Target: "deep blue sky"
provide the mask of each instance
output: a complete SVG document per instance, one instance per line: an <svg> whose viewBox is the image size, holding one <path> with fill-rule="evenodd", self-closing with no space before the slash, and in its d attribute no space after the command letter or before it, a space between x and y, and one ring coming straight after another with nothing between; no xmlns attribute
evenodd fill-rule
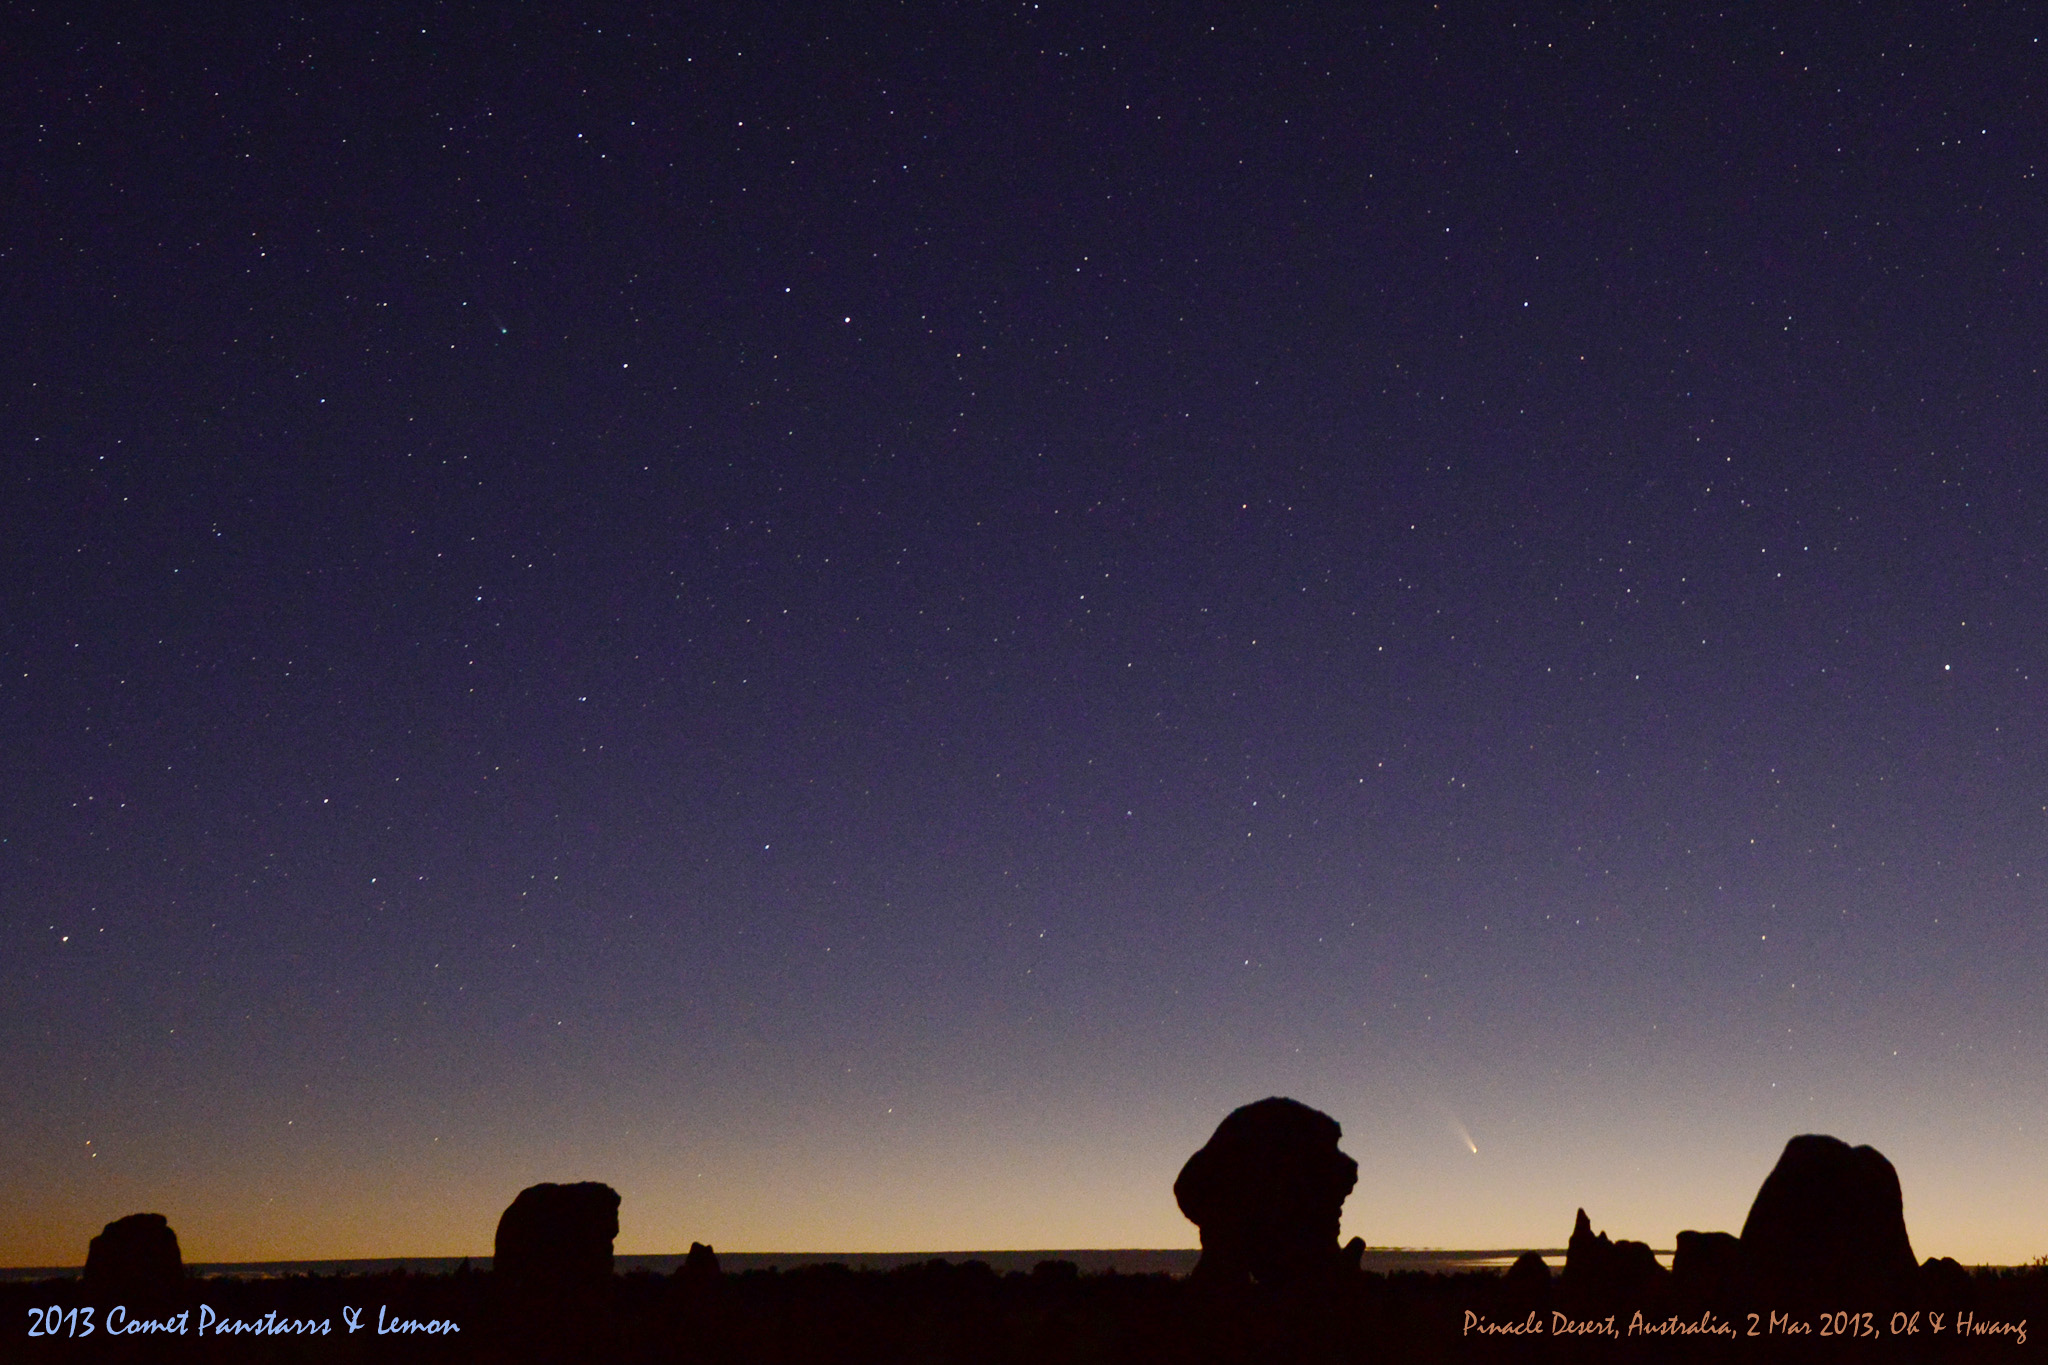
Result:
<svg viewBox="0 0 2048 1365"><path fill-rule="evenodd" d="M1363 1172L1344 1227L1376 1245L1561 1245L1579 1204L1610 1231L1667 1247L1680 1227L1735 1229L1785 1139L1808 1130L1875 1144L1898 1164L1920 1254L2015 1262L2045 1251L2048 885L2048 460L2043 457L2043 24L2019 11L1333 11L1024 5L695 15L447 7L134 19L30 12L5 77L5 468L0 470L0 911L8 981L0 1155L26 1191L0 1217L0 1260L74 1264L100 1223L143 1207L167 1212L193 1260L484 1252L501 1206L536 1179L607 1179L623 1192L621 1251L1188 1245L1172 1176L1230 1107L1285 1092L1337 1116Z"/></svg>

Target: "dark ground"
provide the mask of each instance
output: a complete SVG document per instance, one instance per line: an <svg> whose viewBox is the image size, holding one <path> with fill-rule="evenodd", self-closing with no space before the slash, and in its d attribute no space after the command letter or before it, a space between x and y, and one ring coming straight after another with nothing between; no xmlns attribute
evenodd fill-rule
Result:
<svg viewBox="0 0 2048 1365"><path fill-rule="evenodd" d="M1067 1263L1047 1262L1031 1274L999 1275L984 1264L934 1262L885 1272L829 1266L696 1277L628 1273L594 1296L501 1303L488 1273L199 1280L150 1316L187 1313L185 1335L109 1336L106 1324L114 1304L93 1302L76 1279L0 1285L10 1325L0 1357L32 1361L395 1361L848 1362L1601 1361L1686 1360L2021 1361L2048 1358L2048 1268L1976 1273L1965 1282L1914 1291L1899 1302L1802 1307L1760 1290L1710 1304L1665 1294L1642 1304L1600 1303L1551 1287L1521 1290L1494 1273L1362 1275L1318 1299L1255 1293L1224 1297L1164 1275L1078 1275ZM329 1326L323 1335L196 1335L200 1320L253 1322L270 1314ZM1736 1335L1628 1334L1637 1312L1645 1324L1725 1322ZM454 1323L459 1333L429 1336L378 1331L382 1319ZM1615 1335L1558 1336L1559 1313L1580 1322L1614 1320ZM1538 1334L1485 1335L1467 1330L1467 1313L1494 1324L1539 1324ZM1958 1312L1973 1322L2025 1330L1959 1336ZM1804 1336L1773 1329L1773 1311L1810 1328ZM94 1334L77 1336L90 1306ZM26 1333L54 1322L57 1338ZM344 1309L361 1315L352 1333Z"/></svg>

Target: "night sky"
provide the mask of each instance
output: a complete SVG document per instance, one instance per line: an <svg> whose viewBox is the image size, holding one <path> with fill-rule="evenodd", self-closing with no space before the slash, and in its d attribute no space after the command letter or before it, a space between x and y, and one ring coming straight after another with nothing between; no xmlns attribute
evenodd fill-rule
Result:
<svg viewBox="0 0 2048 1365"><path fill-rule="evenodd" d="M619 1252L1193 1246L1170 1183L1229 1108L1286 1093L1337 1117L1362 1171L1342 1228L1376 1246L1562 1246L1580 1204L1599 1228L1668 1248L1680 1228L1735 1229L1786 1139L1812 1130L1879 1147L1899 1169L1916 1253L2009 1264L2048 1251L2048 410L2043 16L2028 7L1114 7L1022 6L412 7L18 11L4 62L0 519L0 1265L75 1265L106 1220L163 1211L192 1261L486 1253L501 1208L534 1181L604 1179L623 1193Z"/></svg>

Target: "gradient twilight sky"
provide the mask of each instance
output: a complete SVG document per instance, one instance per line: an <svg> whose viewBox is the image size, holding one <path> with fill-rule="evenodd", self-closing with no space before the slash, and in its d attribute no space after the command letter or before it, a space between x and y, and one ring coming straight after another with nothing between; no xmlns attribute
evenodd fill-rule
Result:
<svg viewBox="0 0 2048 1365"><path fill-rule="evenodd" d="M5 469L0 469L1 1264L76 1264L104 1221L164 1211L192 1261L487 1253L498 1212L526 1183L599 1178L623 1192L620 1252L1192 1246L1170 1182L1229 1108L1284 1093L1331 1113L1362 1170L1343 1228L1377 1246L1562 1246L1580 1204L1599 1228L1668 1248L1679 1228L1736 1229L1784 1141L1810 1130L1877 1145L1899 1168L1917 1252L2010 1263L2048 1250L2048 489L2042 11L1949 7L1118 7L1042 4L630 9L423 5L82 19L55 5L20 22L4 80Z"/></svg>

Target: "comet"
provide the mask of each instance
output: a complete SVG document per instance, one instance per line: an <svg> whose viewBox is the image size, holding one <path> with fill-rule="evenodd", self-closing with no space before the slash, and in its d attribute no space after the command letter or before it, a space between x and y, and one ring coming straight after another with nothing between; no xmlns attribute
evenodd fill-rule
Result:
<svg viewBox="0 0 2048 1365"><path fill-rule="evenodd" d="M1476 1155L1479 1149L1466 1128L1455 1116L1450 1116L1450 1125L1453 1131L1458 1138L1467 1148L1470 1153Z"/></svg>

